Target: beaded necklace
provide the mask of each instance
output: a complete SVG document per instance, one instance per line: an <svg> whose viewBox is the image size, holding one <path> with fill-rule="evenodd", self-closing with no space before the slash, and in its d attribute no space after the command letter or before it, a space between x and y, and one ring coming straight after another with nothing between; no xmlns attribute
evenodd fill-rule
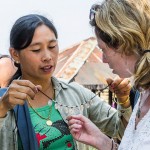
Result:
<svg viewBox="0 0 150 150"><path fill-rule="evenodd" d="M138 110L137 110L136 117L139 118L141 117L141 110L145 103L148 101L150 94L148 93L148 95L146 97L145 100L143 100L144 101L140 100L139 105L138 105ZM141 102L142 101L142 102Z"/></svg>
<svg viewBox="0 0 150 150"><path fill-rule="evenodd" d="M93 99L102 92L110 86L111 84L108 85L105 87L99 90L97 94L96 94L88 101L84 103L81 103L81 104L77 106L78 105L74 106L71 106L65 105L56 101L52 100L50 97L40 90L38 91L40 92L48 98L50 99L48 103L50 103L50 100L54 102L55 104L55 109L61 110L59 109L64 109L64 111L68 114L73 115L74 113L77 109L80 110L81 114L84 108L88 108L91 107L89 106L93 104Z"/></svg>
<svg viewBox="0 0 150 150"><path fill-rule="evenodd" d="M141 111L143 107L148 101L150 96L150 92L148 91L144 91L144 93L143 91L141 95L144 94L145 96L144 100L143 101L141 97L140 101L138 105L138 108L136 113L135 124L135 131L136 129L137 124L139 120L140 118L141 120Z"/></svg>
<svg viewBox="0 0 150 150"><path fill-rule="evenodd" d="M46 116L46 118L40 115L33 107L30 102L31 98L30 100L30 97L27 97L27 102L28 100L29 105L36 114L41 118L45 120L46 120L46 124L49 126L53 125L52 124L52 122L50 118L51 116L52 106L52 102L56 103L55 104L55 109L60 109L64 108L65 112L71 115L74 114L75 110L78 109L81 111L83 111L84 108L89 108L90 106L91 104L92 106L93 100L94 98L110 86L110 84L105 87L99 90L100 91L96 94L88 101L79 105L80 106L69 106L62 104L61 104L56 101L55 101L50 97L42 91L38 89L38 91L48 98L49 99L48 104L50 106L50 110L48 116L47 118Z"/></svg>

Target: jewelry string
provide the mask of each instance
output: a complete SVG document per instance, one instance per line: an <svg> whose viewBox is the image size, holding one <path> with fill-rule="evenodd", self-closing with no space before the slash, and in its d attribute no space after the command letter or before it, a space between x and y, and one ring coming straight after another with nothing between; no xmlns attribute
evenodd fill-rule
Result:
<svg viewBox="0 0 150 150"><path fill-rule="evenodd" d="M40 90L41 93L50 99L50 100L49 100L48 103L49 107L50 106L50 110L47 118L44 117L39 114L36 110L37 109L34 109L30 102L31 98L30 100L30 97L27 97L27 102L28 100L29 105L34 112L41 118L45 120L46 120L46 124L49 126L53 125L52 124L52 122L50 118L51 117L52 107L52 103L50 104L50 102L49 102L51 100L52 101L53 101L51 97L50 97ZM54 95L55 95L55 94L54 93Z"/></svg>
<svg viewBox="0 0 150 150"><path fill-rule="evenodd" d="M141 115L141 110L145 103L148 101L150 94L149 94L146 99L145 99L143 103L141 103L141 99L138 105L138 108L136 113L135 124L135 131L137 128L138 119L140 119Z"/></svg>
<svg viewBox="0 0 150 150"><path fill-rule="evenodd" d="M143 100L141 104L141 99L138 105L138 109L136 113L136 117L139 118L140 118L141 114L141 110L144 105L148 100L149 98L149 94L144 101Z"/></svg>
<svg viewBox="0 0 150 150"><path fill-rule="evenodd" d="M39 114L36 110L37 109L34 109L30 102L29 98L30 100L29 96L27 99L30 106L35 113L41 118L46 120L50 119L50 115L52 110L52 107L50 105L50 110L47 118L44 117Z"/></svg>
<svg viewBox="0 0 150 150"><path fill-rule="evenodd" d="M48 98L55 103L55 109L64 109L66 113L73 114L74 114L75 110L77 109L81 112L82 112L84 108L89 108L90 106L91 104L92 106L93 100L98 94L102 92L110 86L112 84L110 84L105 87L99 90L97 94L96 94L88 101L84 103L81 103L81 104L77 106L78 105L74 106L71 106L65 105L53 100L47 95L42 91L38 89L38 91L44 95Z"/></svg>

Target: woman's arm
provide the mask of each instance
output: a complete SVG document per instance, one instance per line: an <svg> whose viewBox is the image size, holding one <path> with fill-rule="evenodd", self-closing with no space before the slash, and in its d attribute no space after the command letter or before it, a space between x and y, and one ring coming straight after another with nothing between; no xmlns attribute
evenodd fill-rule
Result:
<svg viewBox="0 0 150 150"><path fill-rule="evenodd" d="M70 116L67 118L70 131L74 138L76 140L88 145L90 145L98 149L99 150L111 150L112 148L112 144L113 144L111 139L106 136L106 135L101 132L99 128L98 128L87 118L81 115L78 115L74 116Z"/></svg>

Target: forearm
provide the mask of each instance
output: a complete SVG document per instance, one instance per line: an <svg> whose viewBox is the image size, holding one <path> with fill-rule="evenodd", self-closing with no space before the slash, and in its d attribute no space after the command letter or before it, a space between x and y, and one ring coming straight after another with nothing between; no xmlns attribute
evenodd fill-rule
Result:
<svg viewBox="0 0 150 150"><path fill-rule="evenodd" d="M96 138L95 148L97 148L99 150L111 150L112 146L112 140L105 135L103 135L105 134L101 135L97 137Z"/></svg>

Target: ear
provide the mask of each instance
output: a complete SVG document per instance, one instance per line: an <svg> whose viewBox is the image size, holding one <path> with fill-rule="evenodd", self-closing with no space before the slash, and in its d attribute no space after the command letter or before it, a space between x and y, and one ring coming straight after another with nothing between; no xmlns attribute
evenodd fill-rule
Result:
<svg viewBox="0 0 150 150"><path fill-rule="evenodd" d="M10 48L9 51L11 56L17 64L17 61L19 63L20 62L19 55L18 50L17 52L14 48Z"/></svg>

